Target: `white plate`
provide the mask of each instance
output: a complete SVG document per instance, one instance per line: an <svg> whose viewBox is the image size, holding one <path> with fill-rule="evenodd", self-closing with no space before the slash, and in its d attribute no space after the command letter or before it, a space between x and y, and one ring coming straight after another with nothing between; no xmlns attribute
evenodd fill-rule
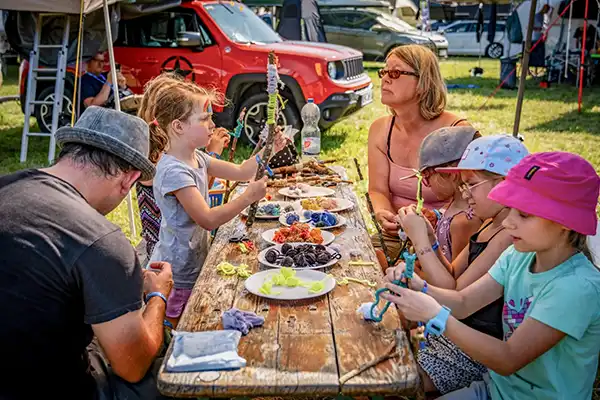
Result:
<svg viewBox="0 0 600 400"><path fill-rule="evenodd" d="M258 261L262 264L272 268L283 268L280 265L271 263L266 260L266 254L270 249L275 249L281 252L282 245L278 243L278 245L267 248L260 252L258 256ZM317 265L310 267L299 267L297 268L293 267L291 268L298 271L307 270L313 270L326 268L335 265L339 260L339 258L334 258L326 264L321 265ZM325 249L333 256L337 254L336 252L328 247ZM295 247L294 243L291 245Z"/></svg>
<svg viewBox="0 0 600 400"><path fill-rule="evenodd" d="M293 204L289 202L279 201L266 201L262 202L259 202L258 207L260 207L268 204L271 203L279 204L280 205L281 213L282 213L286 212L284 210L286 206L293 206ZM265 219L272 220L279 219L280 216L266 215L258 215L258 214L254 217L257 219ZM241 212L242 215L247 217L248 215L249 207L248 207Z"/></svg>
<svg viewBox="0 0 600 400"><path fill-rule="evenodd" d="M286 220L287 214L291 214L289 213L284 213L279 217L279 221L282 225L286 226L290 226L290 225L286 223ZM292 212L298 215L300 219L299 222L304 223L306 223L310 220L300 215L303 213L296 212Z"/></svg>
<svg viewBox="0 0 600 400"><path fill-rule="evenodd" d="M334 229L343 226L347 223L347 219L344 217L337 214L333 213L334 214L336 218L338 223L336 225L328 227L321 227L318 229L325 230ZM286 223L286 217L287 213L280 216L279 221L283 226L289 227L290 225ZM314 228L314 226L313 222L303 217L299 221L303 223L308 223L310 226Z"/></svg>
<svg viewBox="0 0 600 400"><path fill-rule="evenodd" d="M335 279L322 272L311 270L298 270L295 276L306 283L324 281L325 288L320 293L313 293L309 292L308 288L301 286L292 288L283 286L273 286L273 292L281 292L281 294L275 294L267 295L260 292L260 289L264 282L278 272L278 270L268 270L255 273L245 281L245 287L251 293L257 296L277 300L297 300L308 299L322 296L334 289L336 284Z"/></svg>
<svg viewBox="0 0 600 400"><path fill-rule="evenodd" d="M349 200L342 198L326 198L328 199L337 201L338 207L325 211L334 212L339 212L352 209L354 207L354 203ZM306 200L304 199L300 200L297 200L292 203L291 203L293 208L296 209L302 209L302 205L301 204L302 200ZM311 210L314 211L323 211L322 209L320 210Z"/></svg>
<svg viewBox="0 0 600 400"><path fill-rule="evenodd" d="M272 229L262 232L262 238L267 242L273 244L280 244L273 240L276 231L281 228L276 229ZM335 236L333 233L321 230L321 234L324 242L319 244L326 246L330 244L335 240ZM295 243L301 244L302 243L316 244L318 243L304 242L289 242L290 244Z"/></svg>
<svg viewBox="0 0 600 400"><path fill-rule="evenodd" d="M318 197L322 197L331 196L335 194L335 190L331 189L331 188L310 186L309 192L299 194L291 192L289 187L280 189L278 193L284 196L292 198L303 198Z"/></svg>

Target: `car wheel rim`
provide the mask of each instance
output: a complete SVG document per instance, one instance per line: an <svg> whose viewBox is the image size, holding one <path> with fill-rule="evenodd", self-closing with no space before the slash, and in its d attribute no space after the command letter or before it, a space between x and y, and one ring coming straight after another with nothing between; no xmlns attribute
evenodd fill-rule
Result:
<svg viewBox="0 0 600 400"><path fill-rule="evenodd" d="M258 102L251 106L246 113L244 119L244 133L249 141L254 145L257 144L260 133L267 121L267 102ZM287 120L282 110L279 114L278 125L283 126L287 126Z"/></svg>
<svg viewBox="0 0 600 400"><path fill-rule="evenodd" d="M501 57L503 50L499 45L494 44L490 46L489 52L490 56L495 59L497 59Z"/></svg>
<svg viewBox="0 0 600 400"><path fill-rule="evenodd" d="M40 107L40 114L42 122L47 132L51 132L52 122L52 106L48 106L47 104L42 104ZM66 96L63 96L63 113L70 115L72 108L72 104L71 99ZM45 101L50 101L54 102L54 94L50 94L43 99ZM59 126L60 124L60 118L59 120Z"/></svg>

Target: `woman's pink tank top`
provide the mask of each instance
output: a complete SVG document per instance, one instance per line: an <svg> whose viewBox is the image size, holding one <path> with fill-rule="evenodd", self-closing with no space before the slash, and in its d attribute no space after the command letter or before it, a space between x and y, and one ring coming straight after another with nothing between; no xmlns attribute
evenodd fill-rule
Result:
<svg viewBox="0 0 600 400"><path fill-rule="evenodd" d="M391 121L387 142L387 154L390 167L389 170L389 186L392 204L396 210L407 205L416 204L417 200L416 197L418 180L415 176L406 179L402 179L415 173L414 169L401 166L394 163L392 159L390 150L391 142L391 137L395 120L395 115ZM424 203L424 207L431 209L440 209L445 205L445 201L439 201L431 189L428 187L422 186L422 192ZM454 122L451 126L454 126L463 120L462 119Z"/></svg>

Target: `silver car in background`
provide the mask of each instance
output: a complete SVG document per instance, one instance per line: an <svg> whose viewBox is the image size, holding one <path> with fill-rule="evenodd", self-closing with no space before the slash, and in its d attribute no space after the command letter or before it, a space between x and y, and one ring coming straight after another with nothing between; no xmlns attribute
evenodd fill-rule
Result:
<svg viewBox="0 0 600 400"><path fill-rule="evenodd" d="M448 42L444 36L434 32L423 32L418 30L399 18L379 9L363 8L329 8L321 7L320 11L323 25L325 30L328 42L351 47L363 52L365 59L383 60L391 49L399 45L416 44L427 46L440 57L448 57Z"/></svg>

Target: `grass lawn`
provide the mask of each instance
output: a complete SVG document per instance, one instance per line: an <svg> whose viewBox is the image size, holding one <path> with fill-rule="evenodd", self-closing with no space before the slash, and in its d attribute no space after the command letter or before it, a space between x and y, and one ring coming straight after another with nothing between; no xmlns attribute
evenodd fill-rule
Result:
<svg viewBox="0 0 600 400"><path fill-rule="evenodd" d="M562 150L578 153L593 163L596 168L600 168L600 96L597 88L584 90L582 114L577 112L577 92L573 86L553 86L548 89L538 88L535 81L527 81L520 131L525 137L525 142L530 151ZM483 60L484 77L470 78L469 69L476 65L477 60L466 58L453 58L441 62L442 72L448 83L471 84L480 85L479 89L454 89L449 92L448 110L465 117L484 134L512 133L517 90L502 90L488 102L484 110L478 110L499 82L499 61ZM372 120L386 113L385 107L379 101L379 81L375 72L382 64L366 63L366 67L375 85L375 102L326 132L322 140L322 158L335 158L348 169L351 179L358 179L352 159L357 156L363 168L363 174L368 174L366 144L369 126ZM28 161L25 165L19 162L20 143L23 117L19 104L15 102L0 104L0 174L8 173L27 167L43 166L47 163L48 138L30 138ZM139 242L139 237L132 237L129 227L126 202L108 216L114 222L119 225L134 243ZM0 96L18 93L16 67L11 66L0 91ZM250 149L240 145L235 158L248 156ZM365 192L367 185L364 180L354 186L360 195ZM137 231L139 235L139 221L136 216ZM32 130L37 130L37 126L32 126ZM35 124L33 117L30 123Z"/></svg>
<svg viewBox="0 0 600 400"><path fill-rule="evenodd" d="M600 166L600 96L597 88L584 90L582 114L577 112L577 90L572 86L553 86L548 89L538 88L535 81L528 81L526 90L520 131L525 137L525 143L530 151L562 150L577 153L593 163L597 170ZM468 70L478 63L475 59L458 58L442 61L442 72L448 83L473 84L479 85L480 89L464 90L450 90L448 110L465 117L484 134L512 133L517 90L501 90L494 99L490 100L484 110L478 110L499 82L499 61L483 60L484 77L471 78ZM363 174L367 174L367 155L366 146L369 124L378 116L385 115L386 111L379 101L379 80L375 74L381 64L367 62L366 66L375 86L375 100L373 104L326 132L322 140L322 158L337 158L348 170L351 179L358 179L352 158L357 157L363 167ZM36 167L46 165L48 138L31 138L27 164L19 164L20 141L23 124L23 115L19 105L15 102L0 104L0 174L8 173L27 167ZM127 207L125 201L108 218L120 226L135 245L140 238L131 236L127 219ZM0 96L18 93L16 67L11 66L0 90ZM238 149L238 161L249 155L250 149L243 146ZM355 190L362 195L368 187L364 181L356 183ZM139 235L139 221L136 208L136 222ZM595 392L594 398L600 398Z"/></svg>

